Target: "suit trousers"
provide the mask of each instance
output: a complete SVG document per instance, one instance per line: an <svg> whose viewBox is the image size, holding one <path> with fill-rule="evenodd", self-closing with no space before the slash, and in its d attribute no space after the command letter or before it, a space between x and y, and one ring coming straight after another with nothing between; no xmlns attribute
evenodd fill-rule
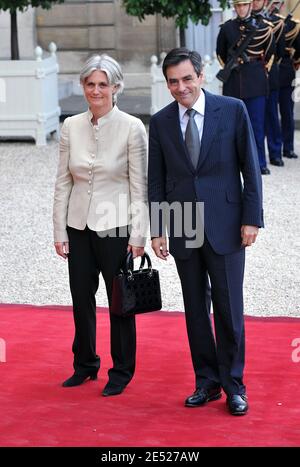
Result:
<svg viewBox="0 0 300 467"><path fill-rule="evenodd" d="M294 129L295 125L294 120L294 106L293 95L294 87L291 86L281 87L279 93L279 104L281 120L281 126L283 145L283 152L294 152Z"/></svg>
<svg viewBox="0 0 300 467"><path fill-rule="evenodd" d="M74 354L74 369L76 374L85 375L96 374L100 367L100 358L96 353L96 300L95 296L99 285L99 274L102 273L106 288L109 305L111 304L113 278L118 272L127 252L128 240L127 227L115 229L116 236L106 235L101 232L101 236L87 227L81 231L67 226L69 241L69 255L68 259L70 288L73 302L73 312L75 327L75 335L72 349ZM110 314L110 333L111 355L114 366L108 371L109 381L118 385L126 385L132 378L135 370L136 338L135 317L123 318Z"/></svg>
<svg viewBox="0 0 300 467"><path fill-rule="evenodd" d="M265 124L266 131L267 143L270 161L276 160L280 160L282 156L281 152L282 148L281 128L280 126L278 106L279 100L279 91L275 90L272 90L269 95L266 102L266 126Z"/></svg>
<svg viewBox="0 0 300 467"><path fill-rule="evenodd" d="M196 378L196 388L211 389L221 385L227 394L242 394L246 391L243 382L243 375L245 355L245 341L243 307L243 284L245 257L245 249L226 255L219 255L214 252L206 237L203 246L193 250L190 257L185 260L175 259L177 268L181 282L184 302L187 330L193 365ZM210 315L207 311L207 272L210 277L215 333L213 333Z"/></svg>
<svg viewBox="0 0 300 467"><path fill-rule="evenodd" d="M265 147L265 141L264 143L265 135L265 121L266 99L265 95L252 98L247 98L243 99L247 109L251 123L257 147L260 168L266 168L267 164L266 160Z"/></svg>

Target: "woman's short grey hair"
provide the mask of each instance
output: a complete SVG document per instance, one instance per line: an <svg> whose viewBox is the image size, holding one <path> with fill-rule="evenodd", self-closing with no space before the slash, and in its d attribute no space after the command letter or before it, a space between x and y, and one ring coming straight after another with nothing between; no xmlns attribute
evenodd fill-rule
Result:
<svg viewBox="0 0 300 467"><path fill-rule="evenodd" d="M98 70L106 73L108 79L109 85L115 85L117 89L113 96L113 102L115 103L117 99L117 95L123 91L124 87L124 80L122 71L120 66L116 60L105 54L100 55L94 55L89 58L84 64L81 70L80 75L80 83L84 84L86 78L90 76L93 72Z"/></svg>

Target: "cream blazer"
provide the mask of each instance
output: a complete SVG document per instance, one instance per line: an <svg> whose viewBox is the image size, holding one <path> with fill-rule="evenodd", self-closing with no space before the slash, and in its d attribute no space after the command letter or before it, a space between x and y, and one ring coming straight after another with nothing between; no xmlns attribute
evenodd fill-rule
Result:
<svg viewBox="0 0 300 467"><path fill-rule="evenodd" d="M55 187L53 212L54 242L68 242L67 225L82 231L87 226L92 230L101 232L116 227L131 225L131 232L129 243L135 246L145 246L148 224L147 191L147 136L145 128L141 120L121 111L115 105L110 112L98 120L98 124L94 126L91 121L92 117L90 110L81 114L67 118L64 122L61 132L58 169Z"/></svg>

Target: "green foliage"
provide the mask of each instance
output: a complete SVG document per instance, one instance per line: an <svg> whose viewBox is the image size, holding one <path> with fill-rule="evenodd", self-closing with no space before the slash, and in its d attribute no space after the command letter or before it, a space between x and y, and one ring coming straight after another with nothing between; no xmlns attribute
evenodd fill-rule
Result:
<svg viewBox="0 0 300 467"><path fill-rule="evenodd" d="M12 12L19 10L19 11L23 11L28 7L30 6L35 7L41 6L42 8L49 9L53 3L63 3L64 0L0 0L0 10L9 10Z"/></svg>
<svg viewBox="0 0 300 467"><path fill-rule="evenodd" d="M200 20L203 25L208 25L211 15L211 9L212 7L209 0L123 0L123 4L127 13L129 15L138 17L140 21L144 20L146 15L151 15L159 13L164 17L169 18L173 17L175 19L176 25L182 29L186 29L189 18L195 24L199 23ZM224 9L227 6L229 6L229 0L218 0L220 7Z"/></svg>

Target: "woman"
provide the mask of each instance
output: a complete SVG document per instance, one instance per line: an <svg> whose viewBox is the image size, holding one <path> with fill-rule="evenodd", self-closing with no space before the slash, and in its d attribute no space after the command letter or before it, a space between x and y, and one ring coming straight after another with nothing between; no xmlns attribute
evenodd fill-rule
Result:
<svg viewBox="0 0 300 467"><path fill-rule="evenodd" d="M119 64L112 58L106 55L96 55L88 59L81 71L80 80L89 108L87 112L66 119L61 130L60 155L55 189L53 218L54 224L54 241L57 254L68 259L70 287L73 304L73 313L75 325L75 335L72 349L74 354L74 374L62 384L65 388L79 385L88 379L96 379L100 366L100 359L96 352L96 301L95 296L99 283L99 274L103 273L109 304L111 303L113 278L117 273L127 251L131 251L134 257L143 255L147 225L147 188L146 183L147 161L147 138L144 125L140 120L119 110L115 103L117 96L123 89L123 76ZM136 336L134 316L126 319L110 314L112 367L108 372L108 381L102 393L105 396L120 394L132 378L135 370ZM132 206L139 206L138 215L134 215Z"/></svg>

